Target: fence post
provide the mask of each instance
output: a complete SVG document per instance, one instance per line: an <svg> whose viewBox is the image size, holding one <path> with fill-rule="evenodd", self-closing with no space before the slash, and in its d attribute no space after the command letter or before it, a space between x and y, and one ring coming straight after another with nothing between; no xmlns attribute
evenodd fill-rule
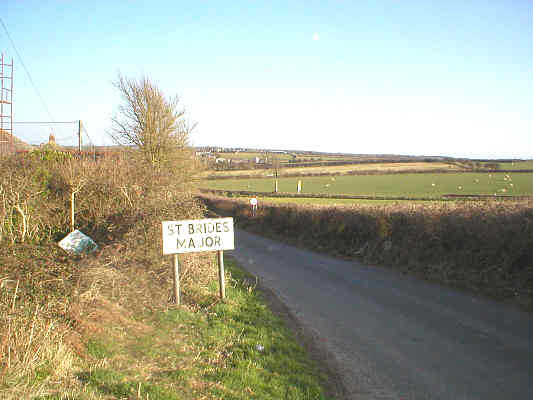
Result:
<svg viewBox="0 0 533 400"><path fill-rule="evenodd" d="M71 231L74 231L75 227L75 191L72 191L71 194Z"/></svg>
<svg viewBox="0 0 533 400"><path fill-rule="evenodd" d="M224 269L223 251L219 250L217 251L218 255L219 275L219 288L220 298L223 299L225 298L225 279L224 274L225 276Z"/></svg>

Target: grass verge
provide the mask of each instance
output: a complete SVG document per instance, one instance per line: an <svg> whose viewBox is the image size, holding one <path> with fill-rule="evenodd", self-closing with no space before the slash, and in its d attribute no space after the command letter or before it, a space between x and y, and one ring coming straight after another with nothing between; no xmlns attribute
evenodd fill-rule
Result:
<svg viewBox="0 0 533 400"><path fill-rule="evenodd" d="M203 286L190 286L184 295L185 305L144 311L130 316L127 322L123 313L121 319L108 319L95 334L85 338L85 359L76 375L82 387L73 398L85 399L116 398L156 400L193 399L325 399L324 380L284 322L270 311L253 281L237 267L231 258L226 257L226 300L221 302L218 296L218 283L216 279ZM50 393L40 399L61 398L61 393Z"/></svg>

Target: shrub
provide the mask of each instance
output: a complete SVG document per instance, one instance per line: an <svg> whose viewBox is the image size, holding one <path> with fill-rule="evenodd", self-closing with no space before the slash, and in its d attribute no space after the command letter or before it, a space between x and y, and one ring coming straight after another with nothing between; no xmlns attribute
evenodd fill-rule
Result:
<svg viewBox="0 0 533 400"><path fill-rule="evenodd" d="M122 285L121 294L129 306L142 310L148 304L167 304L172 281L168 260L162 258L160 240L162 219L201 218L205 209L186 188L190 176L181 169L150 168L127 159L94 161L36 156L30 153L0 160L0 372L0 397L21 393L31 397L43 392L46 382L53 386L72 371L76 338L89 310L95 311L95 301L105 302L100 298L104 294L112 297L116 293L115 280ZM101 250L90 256L67 256L55 243L70 231L70 198L74 191L75 195L76 226L97 241ZM194 282L205 282L216 273L214 268L201 267L198 261L202 256L190 256L181 261L183 288Z"/></svg>

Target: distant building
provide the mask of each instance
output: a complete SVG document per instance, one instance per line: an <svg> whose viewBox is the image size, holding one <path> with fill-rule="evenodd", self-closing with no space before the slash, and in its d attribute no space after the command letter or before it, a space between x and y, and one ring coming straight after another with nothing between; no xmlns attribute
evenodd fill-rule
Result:
<svg viewBox="0 0 533 400"><path fill-rule="evenodd" d="M42 143L39 147L43 150L51 150L60 151L64 149L56 143L55 136L53 133L50 133L49 137L49 141L46 143Z"/></svg>

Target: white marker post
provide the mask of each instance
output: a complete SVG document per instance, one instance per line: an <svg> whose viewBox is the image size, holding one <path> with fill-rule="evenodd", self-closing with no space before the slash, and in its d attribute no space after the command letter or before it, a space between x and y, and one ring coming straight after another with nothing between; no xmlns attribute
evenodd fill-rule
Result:
<svg viewBox="0 0 533 400"><path fill-rule="evenodd" d="M234 237L233 218L218 218L214 219L191 220L175 221L162 221L163 245L163 255L174 255L174 295L176 303L180 305L179 271L178 254L183 253L212 251L217 251L219 268L220 295L222 299L225 298L224 265L223 264L223 250L229 250L234 249Z"/></svg>
<svg viewBox="0 0 533 400"><path fill-rule="evenodd" d="M253 216L257 215L256 214L258 202L256 195L249 200L249 201L251 208L252 217Z"/></svg>

